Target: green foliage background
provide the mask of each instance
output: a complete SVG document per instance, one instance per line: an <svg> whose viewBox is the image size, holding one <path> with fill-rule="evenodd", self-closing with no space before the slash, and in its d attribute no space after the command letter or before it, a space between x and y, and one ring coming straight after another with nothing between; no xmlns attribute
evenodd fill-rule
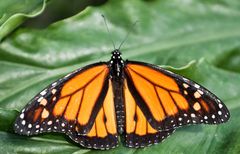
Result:
<svg viewBox="0 0 240 154"><path fill-rule="evenodd" d="M0 121L0 153L82 153L138 153L142 154L173 153L240 153L240 124L239 120L240 100L240 0L174 0L170 1L164 0L120 0L110 0L104 3L100 1L72 1L14 0L7 1L0 1ZM126 148L122 145L115 149L108 151L100 151L84 149L75 144L62 134L48 134L31 137L25 137L14 134L12 128L12 124L18 113L36 93L58 78L75 69L93 62L108 60L113 49L101 17L101 13L107 17L112 36L118 45L124 37L132 24L138 19L139 22L122 48L123 57L127 59L138 60L163 66L198 82L208 88L223 100L231 112L231 118L228 123L216 126L204 125L199 125L180 128L169 138L164 143L142 149L136 149ZM53 12L57 13L59 17L49 20ZM70 12L66 13L66 8L70 8ZM45 14L44 18L40 17Z"/></svg>

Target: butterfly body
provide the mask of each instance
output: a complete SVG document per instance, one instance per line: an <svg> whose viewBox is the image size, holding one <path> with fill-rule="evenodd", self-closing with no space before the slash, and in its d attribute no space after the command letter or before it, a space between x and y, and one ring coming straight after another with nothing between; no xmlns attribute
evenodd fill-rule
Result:
<svg viewBox="0 0 240 154"><path fill-rule="evenodd" d="M110 79L112 83L113 86L114 98L115 111L117 119L117 129L119 134L121 134L124 132L125 122L125 114L124 110L125 106L124 107L124 102L123 97L124 99L123 92L124 73L123 70L125 61L124 63L123 59L122 59L120 51L116 49L116 50L113 51L112 54L110 61L109 60L108 64L110 71Z"/></svg>
<svg viewBox="0 0 240 154"><path fill-rule="evenodd" d="M192 124L217 124L226 122L229 119L230 115L228 110L221 100L205 88L194 82L186 78L163 69L155 65L134 61L124 61L121 57L121 52L117 49L112 52L111 61L91 64L75 71L56 81L34 97L26 107L21 112L14 125L15 132L22 135L36 135L40 133L51 132L58 132L67 134L71 139L84 147L98 149L109 149L118 146L118 136L122 135L126 146L138 148L147 146L158 143L162 141L174 132L177 127Z"/></svg>

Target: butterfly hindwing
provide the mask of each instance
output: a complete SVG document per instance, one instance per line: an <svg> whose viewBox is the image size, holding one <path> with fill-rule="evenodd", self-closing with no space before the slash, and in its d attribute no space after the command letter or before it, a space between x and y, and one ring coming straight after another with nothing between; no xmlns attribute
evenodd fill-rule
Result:
<svg viewBox="0 0 240 154"><path fill-rule="evenodd" d="M159 131L153 128L146 118L139 106L137 105L135 97L132 94L129 89L129 87L125 79L124 86L124 92L125 112L126 116L125 127L125 134L126 132L125 141L126 146L130 147L134 147L136 148L148 146L154 144L161 142L166 138L172 134L175 130L173 129L168 130L164 131Z"/></svg>
<svg viewBox="0 0 240 154"><path fill-rule="evenodd" d="M36 96L30 102L21 112L15 122L14 128L17 133L25 135L32 135L47 132L62 132L67 134L75 141L86 147L103 148L110 148L117 144L117 136L114 108L105 107L107 106L113 105L113 97L112 86L109 77L109 69L106 63L97 63L85 67L81 69L77 70L52 84Z"/></svg>
<svg viewBox="0 0 240 154"><path fill-rule="evenodd" d="M203 123L210 124L214 124L226 122L229 118L229 111L219 98L203 87L181 76L168 71L161 68L157 66L140 62L128 61L125 67L125 71L126 77L130 92L134 95L137 104L143 112L149 122L153 128L160 130L170 130L177 127L184 125L191 124Z"/></svg>
<svg viewBox="0 0 240 154"><path fill-rule="evenodd" d="M110 80L109 81L109 87L106 95L103 102L103 106L101 107L99 111L92 127L90 131L85 135L84 136L78 133L78 128L76 125L75 128L76 131L72 131L72 133L69 133L70 138L81 145L88 148L101 149L107 149L116 147L118 144L117 128L116 123L116 119L115 112L113 95L112 84Z"/></svg>

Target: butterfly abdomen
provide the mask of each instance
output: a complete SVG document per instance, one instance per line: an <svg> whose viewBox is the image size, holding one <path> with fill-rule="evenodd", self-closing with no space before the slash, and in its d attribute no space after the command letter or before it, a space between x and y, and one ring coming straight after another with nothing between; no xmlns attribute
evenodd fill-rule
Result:
<svg viewBox="0 0 240 154"><path fill-rule="evenodd" d="M114 98L115 110L117 122L117 127L118 133L122 134L124 132L125 124L125 108L124 103L122 97L123 99L123 89L122 85L123 85L121 80L118 81L114 80L113 79Z"/></svg>

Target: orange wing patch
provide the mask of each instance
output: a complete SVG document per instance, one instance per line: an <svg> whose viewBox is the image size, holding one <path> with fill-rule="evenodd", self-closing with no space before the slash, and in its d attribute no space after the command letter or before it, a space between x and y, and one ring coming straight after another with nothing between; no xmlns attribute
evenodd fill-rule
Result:
<svg viewBox="0 0 240 154"><path fill-rule="evenodd" d="M39 117L43 109L44 108L40 106L39 108L35 110L33 120L35 123L36 121Z"/></svg>
<svg viewBox="0 0 240 154"><path fill-rule="evenodd" d="M79 90L81 91L76 92L71 98L69 103L66 109L65 116L64 114L65 119L70 120L75 120L77 114L79 109L83 93L83 90Z"/></svg>
<svg viewBox="0 0 240 154"><path fill-rule="evenodd" d="M126 134L125 139L125 143L127 147L137 147L135 148L141 147L150 146L149 145L158 143L162 141L167 137L174 132L174 129L169 130L160 132L152 127L150 123L147 120L141 109L138 106L133 96L130 91L126 81L125 79L124 84L124 92L125 112L126 116L125 127Z"/></svg>
<svg viewBox="0 0 240 154"><path fill-rule="evenodd" d="M88 121L90 117L92 110L100 94L103 87L104 81L105 80L107 71L105 71L101 73L97 78L87 85L85 89L84 88L84 93L88 95L83 95L83 98L80 110L79 109L78 121L81 125L85 125Z"/></svg>
<svg viewBox="0 0 240 154"><path fill-rule="evenodd" d="M103 103L103 109L106 119L106 127L108 132L112 134L116 134L117 132L116 121L114 101L112 85L111 81L109 81L109 88L107 94Z"/></svg>
<svg viewBox="0 0 240 154"><path fill-rule="evenodd" d="M173 99L171 97L168 91L165 90L161 88L157 87L156 90L160 100L161 100L161 102L168 116L169 115L175 115L178 111Z"/></svg>
<svg viewBox="0 0 240 154"><path fill-rule="evenodd" d="M126 115L126 132L129 134L134 133L141 136L157 132L147 121L147 120L139 107L137 106L135 101L133 97L130 92L126 82L126 80L124 86L124 91Z"/></svg>
<svg viewBox="0 0 240 154"><path fill-rule="evenodd" d="M89 137L94 137L92 136L104 138L105 137L109 134L110 134L112 135L117 134L116 121L115 110L114 106L113 93L111 81L109 81L109 88L107 94L103 103L103 107L102 107L97 115L95 122L89 133L86 135Z"/></svg>
<svg viewBox="0 0 240 154"><path fill-rule="evenodd" d="M86 84L91 82L92 79L97 78L95 77L104 72L106 73L107 69L107 65L101 65L89 69L76 76L67 82L63 87L61 92L61 96L63 97L67 95L71 95L73 93L77 91L83 87L87 85Z"/></svg>
<svg viewBox="0 0 240 154"><path fill-rule="evenodd" d="M171 78L165 75L164 74L145 66L132 64L128 64L128 66L127 67L131 74L133 73L131 72L135 72L142 76L153 83L160 86L173 91L179 91L179 88L175 81Z"/></svg>
<svg viewBox="0 0 240 154"><path fill-rule="evenodd" d="M170 92L170 93L172 97L175 101L178 107L183 110L187 110L189 107L189 105L187 101L183 96L178 93L172 92Z"/></svg>
<svg viewBox="0 0 240 154"><path fill-rule="evenodd" d="M53 114L56 116L61 116L63 113L65 109L70 98L70 96L66 97L65 97L59 100L56 104L53 110Z"/></svg>
<svg viewBox="0 0 240 154"><path fill-rule="evenodd" d="M207 104L204 100L201 99L200 102L203 107L207 113L208 111L209 113L209 108Z"/></svg>
<svg viewBox="0 0 240 154"><path fill-rule="evenodd" d="M160 104L157 94L156 94L154 85L153 85L149 82L140 76L135 73L136 72L130 71L131 75L131 76L138 91L142 91L141 95L147 104L155 119L159 121L163 120L165 116L163 109ZM146 89L148 90L145 90Z"/></svg>
<svg viewBox="0 0 240 154"><path fill-rule="evenodd" d="M100 94L103 87L104 81L106 78L107 73L108 75L109 70L106 65L101 65L87 70L71 79L63 86L59 100L57 101L55 107L54 105L53 114L55 116L64 116L65 119L74 121L76 118L80 125L85 125L89 120L91 113L96 102Z"/></svg>

